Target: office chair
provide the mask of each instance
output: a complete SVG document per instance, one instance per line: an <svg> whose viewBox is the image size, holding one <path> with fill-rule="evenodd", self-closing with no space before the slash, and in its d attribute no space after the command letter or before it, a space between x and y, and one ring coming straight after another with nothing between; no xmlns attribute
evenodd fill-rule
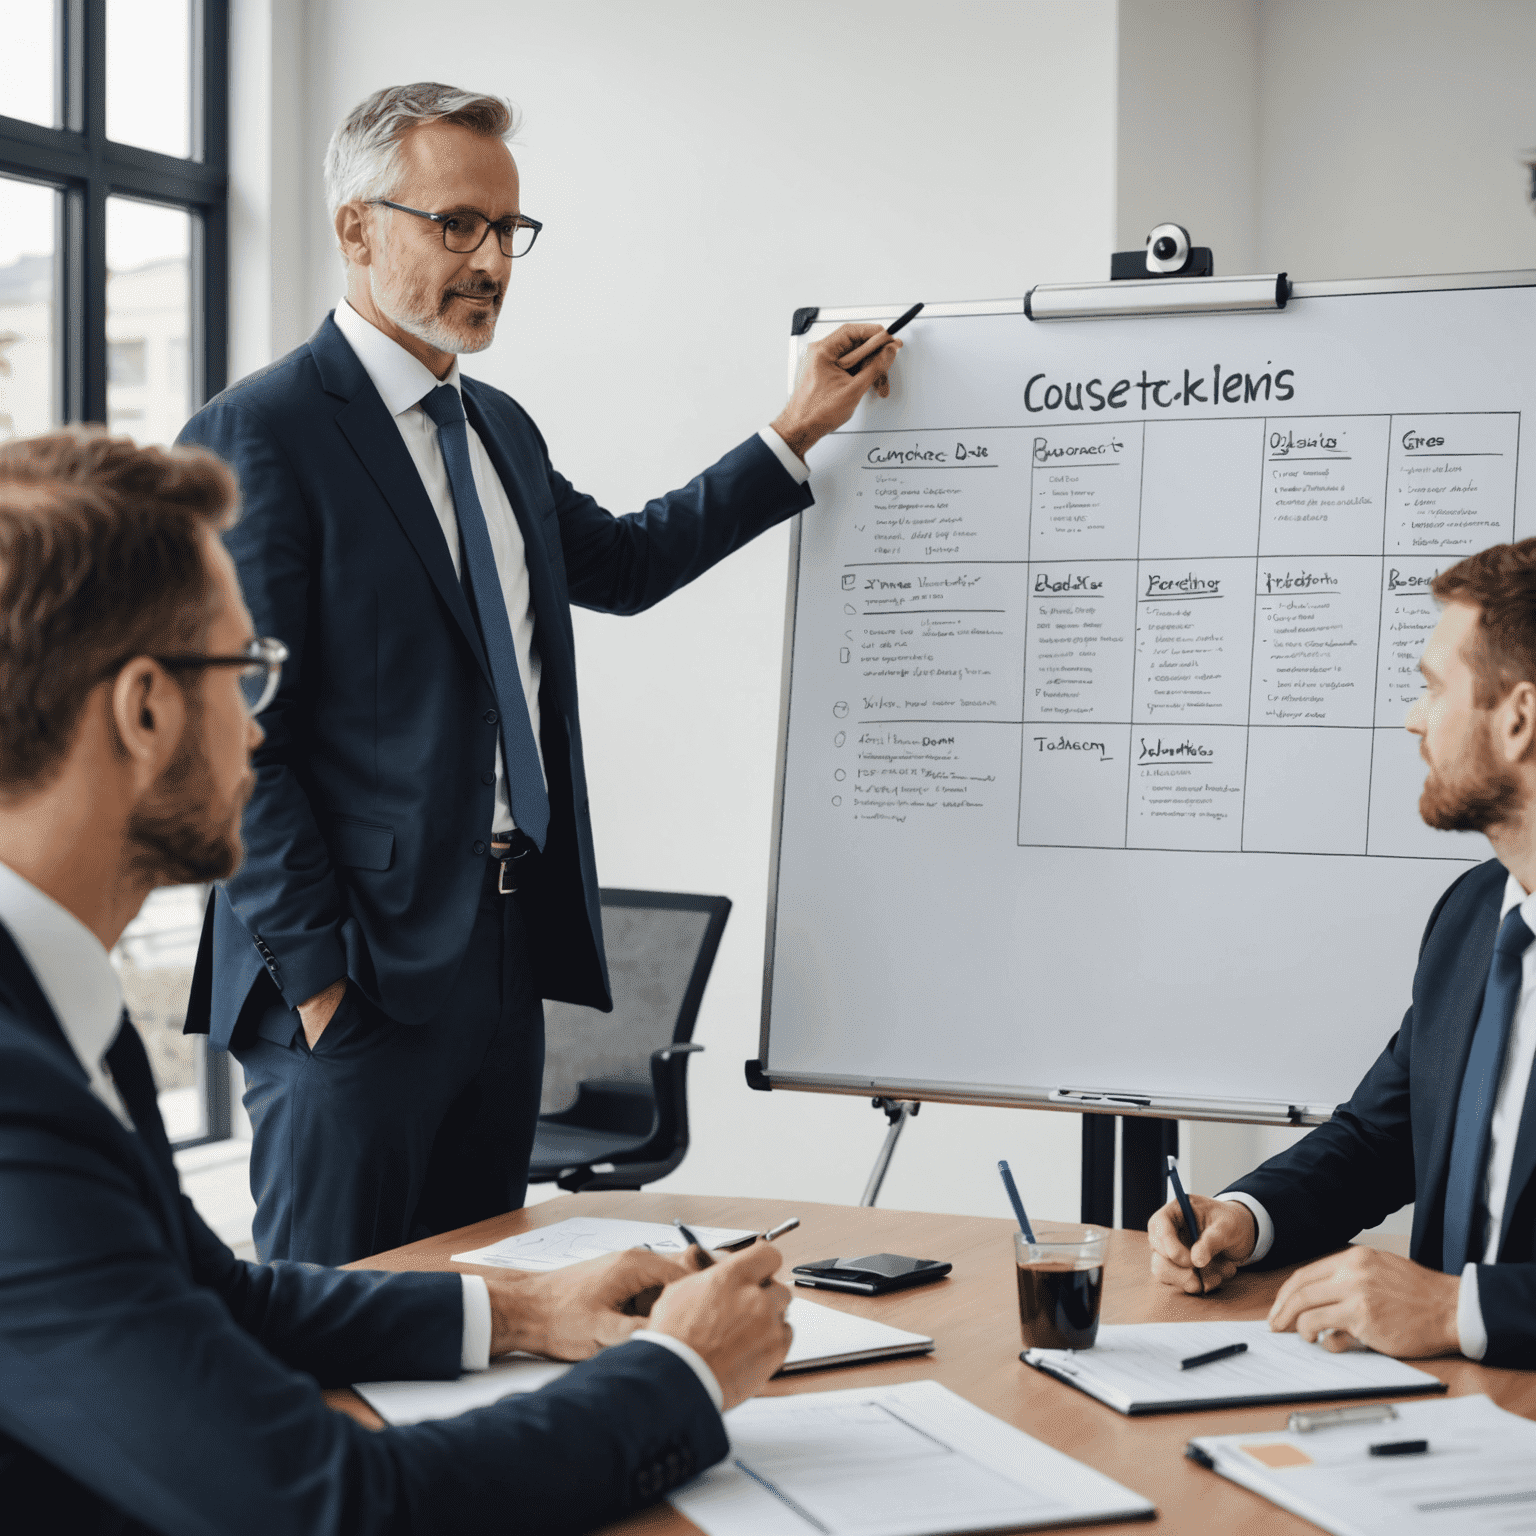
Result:
<svg viewBox="0 0 1536 1536"><path fill-rule="evenodd" d="M728 898L606 888L601 891L603 929L614 1007L612 1014L560 1002L545 1003L546 1053L541 1109L528 1181L557 1183L562 1190L638 1189L676 1169L687 1152L686 1068L689 1055L704 1048L690 1039L731 905Z"/></svg>

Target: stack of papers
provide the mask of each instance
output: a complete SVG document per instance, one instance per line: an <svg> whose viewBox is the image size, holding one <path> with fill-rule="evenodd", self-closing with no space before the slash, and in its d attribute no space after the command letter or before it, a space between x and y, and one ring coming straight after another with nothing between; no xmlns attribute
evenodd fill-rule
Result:
<svg viewBox="0 0 1536 1536"><path fill-rule="evenodd" d="M1446 1391L1445 1384L1432 1375L1397 1360L1368 1351L1330 1352L1319 1344L1309 1344L1295 1333L1272 1333L1265 1321L1102 1326L1092 1350L1030 1349L1023 1354L1025 1361L1128 1415L1195 1409ZM1182 1371L1180 1361L1240 1341L1248 1345L1245 1353Z"/></svg>
<svg viewBox="0 0 1536 1536"><path fill-rule="evenodd" d="M514 1394L537 1390L570 1369L563 1363L519 1355L494 1360L488 1370L445 1381L399 1381L359 1383L353 1388L390 1424L405 1424L455 1416ZM797 1298L791 1301L786 1316L794 1331L794 1342L780 1374L922 1353L932 1350L934 1339Z"/></svg>
<svg viewBox="0 0 1536 1536"><path fill-rule="evenodd" d="M453 1262L539 1271L553 1270L595 1257L645 1246L665 1255L681 1255L689 1245L673 1225L592 1217L573 1218L510 1237L485 1247L451 1255ZM751 1230L693 1227L694 1232L706 1247L719 1250L743 1245L758 1235Z"/></svg>
<svg viewBox="0 0 1536 1536"><path fill-rule="evenodd" d="M931 1380L891 1387L752 1399L725 1415L731 1448L725 1460L670 1497L675 1507L711 1536L929 1536L1153 1517L1150 1501L983 1411Z"/></svg>
<svg viewBox="0 0 1536 1536"><path fill-rule="evenodd" d="M1536 1517L1536 1424L1500 1409L1484 1395L1398 1405L1394 1421L1320 1428L1306 1433L1255 1433L1199 1438L1190 1443L1189 1457L1338 1536L1415 1536L1425 1534L1529 1531ZM1426 1439L1429 1447L1423 1454L1371 1456L1370 1445Z"/></svg>

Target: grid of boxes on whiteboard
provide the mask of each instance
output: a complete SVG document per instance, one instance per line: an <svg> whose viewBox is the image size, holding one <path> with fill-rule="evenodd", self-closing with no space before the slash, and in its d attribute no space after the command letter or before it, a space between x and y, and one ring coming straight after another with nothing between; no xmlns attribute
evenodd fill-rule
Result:
<svg viewBox="0 0 1536 1536"><path fill-rule="evenodd" d="M1467 554L1513 536L1520 415L1516 411L1432 415L1263 416L985 430L957 462L951 434L931 434L947 453L921 498L941 514L930 539L952 532L972 566L965 590L928 592L920 625L940 627L950 656L999 682L1023 666L1019 843L1029 845L1467 858L1460 841L1429 831L1414 814L1424 769L1402 723L1421 686L1417 660L1438 616L1428 587L1435 573ZM852 559L893 555L891 505L913 489L893 466L871 487L878 510ZM1014 495L1028 456L1029 511L986 503ZM906 610L864 591L869 617ZM921 431L903 449L922 451Z"/></svg>

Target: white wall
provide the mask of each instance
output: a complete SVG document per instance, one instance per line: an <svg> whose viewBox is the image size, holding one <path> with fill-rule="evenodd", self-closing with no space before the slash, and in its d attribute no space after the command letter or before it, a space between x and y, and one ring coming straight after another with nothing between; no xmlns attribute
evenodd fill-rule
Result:
<svg viewBox="0 0 1536 1536"><path fill-rule="evenodd" d="M528 405L566 473L617 511L680 482L772 415L781 403L788 315L796 305L1015 295L1034 281L1104 276L1110 249L1133 246L1163 217L1187 222L1224 271L1288 269L1295 277L1536 265L1536 225L1523 203L1514 151L1536 140L1529 83L1536 5L1514 0L963 0L947 5L789 0L770 9L679 1L482 6L444 0L429 13L399 0L236 0L237 77L242 13L271 55L256 103L272 122L271 162L236 132L236 170L254 165L247 237L257 241L255 306L234 350L243 370L309 333L342 286L320 202L319 158L333 122L370 90L396 80L440 78L509 94L528 114L519 150L526 209L549 226L515 283L496 346L469 366ZM682 1189L855 1200L885 1128L862 1100L746 1091L740 1063L755 1054L787 537L771 534L651 614L627 621L577 614L585 726L601 875L607 883L727 893L736 904L697 1033L709 1048L693 1070L694 1151L672 1182ZM1039 1214L1073 1217L1078 1201L1078 1124L1073 1116L928 1105L906 1135L882 1203L997 1213L994 1158L1010 1155ZM1245 1168L1287 1133L1202 1125L1191 1138L1194 1180L1207 1189ZM1383 1033L1393 1027L1406 976L1383 1002ZM286 260L299 219L301 263Z"/></svg>

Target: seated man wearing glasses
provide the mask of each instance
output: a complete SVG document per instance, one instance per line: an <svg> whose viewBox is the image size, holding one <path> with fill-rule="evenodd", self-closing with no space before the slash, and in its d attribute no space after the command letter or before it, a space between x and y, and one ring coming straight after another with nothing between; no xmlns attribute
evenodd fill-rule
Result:
<svg viewBox="0 0 1536 1536"><path fill-rule="evenodd" d="M650 1252L625 1253L549 1275L343 1272L236 1260L181 1195L144 1048L124 1009L108 951L153 886L227 878L240 861L240 813L252 786L251 752L263 740L240 686L264 692L278 653L253 637L230 558L217 537L235 503L233 478L210 454L153 450L82 431L0 445L0 1526L11 1536L40 1532L369 1533L586 1530L653 1501L726 1453L720 1412L756 1390L783 1360L790 1340L776 1249L763 1242L698 1274ZM320 1386L372 1379L452 1377L512 1348L583 1361L554 1384L450 1421L371 1431L326 1406ZM642 1289L665 1286L648 1319L627 1315Z"/></svg>
<svg viewBox="0 0 1536 1536"><path fill-rule="evenodd" d="M530 416L505 393L459 373L458 355L488 348L518 259L529 255L543 226L523 211L507 103L440 84L382 89L340 123L326 153L326 190L346 274L346 294L308 343L208 404L181 439L213 448L237 469L245 509L228 542L259 629L282 638L292 654L256 756L257 786L244 822L247 862L212 905L189 1026L242 1061L254 1134L251 1169L260 1255L339 1263L521 1206L540 1104L544 997L611 1008L581 739L571 604L627 615L651 607L763 531L811 505L804 453L885 379L899 344L874 325L846 326L815 346L785 412L684 487L616 518L561 476ZM571 343L607 367L597 328Z"/></svg>

